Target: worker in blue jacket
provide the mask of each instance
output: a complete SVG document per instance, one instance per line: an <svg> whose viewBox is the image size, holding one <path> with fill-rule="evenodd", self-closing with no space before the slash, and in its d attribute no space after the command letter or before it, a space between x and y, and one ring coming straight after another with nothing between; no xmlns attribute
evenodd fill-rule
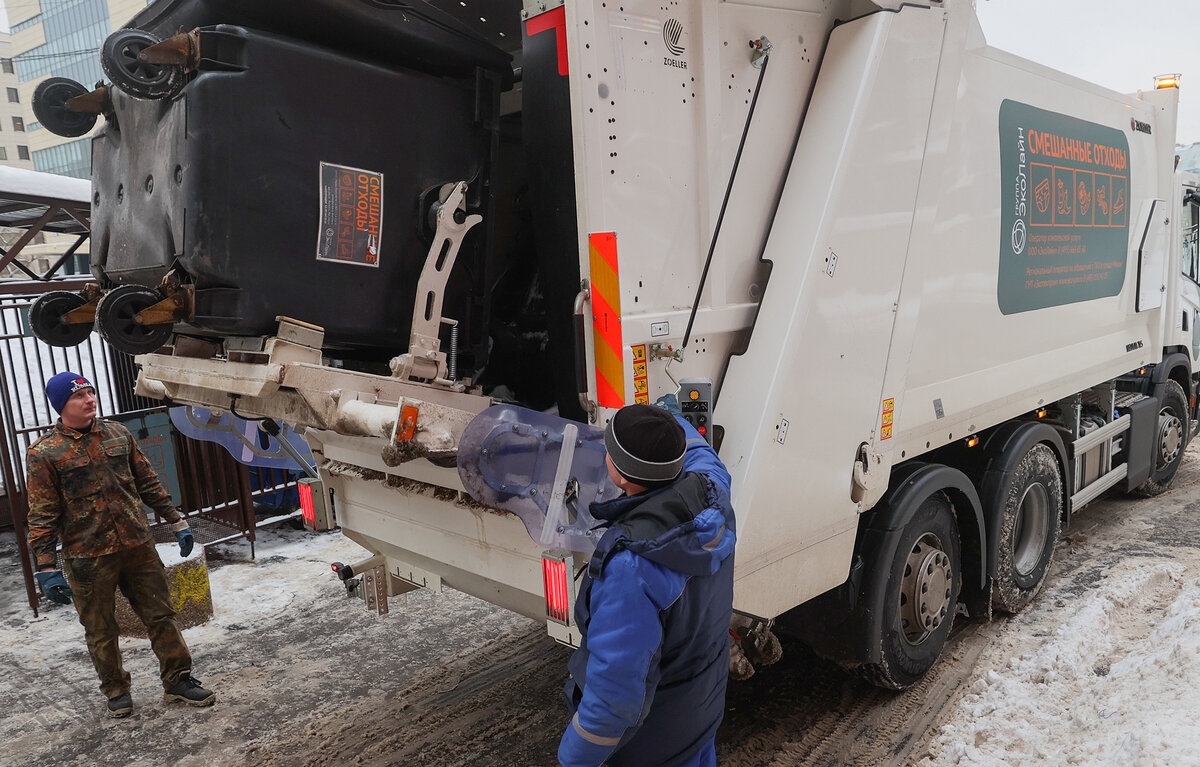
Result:
<svg viewBox="0 0 1200 767"><path fill-rule="evenodd" d="M728 632L732 611L735 521L730 499L730 476L712 448L689 423L660 407L633 405L621 409L605 428L608 473L625 495L590 506L593 516L609 525L591 559L576 602L575 618L584 638L568 664L571 677L564 691L574 714L561 739L557 757L564 767L626 766L705 767L716 764L715 736L724 712L730 639ZM678 412L678 403L671 394L659 403Z"/></svg>

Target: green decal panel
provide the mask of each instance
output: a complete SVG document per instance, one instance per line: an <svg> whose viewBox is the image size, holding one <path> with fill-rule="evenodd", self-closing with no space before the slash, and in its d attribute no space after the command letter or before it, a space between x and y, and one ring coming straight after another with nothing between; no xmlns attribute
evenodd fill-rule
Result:
<svg viewBox="0 0 1200 767"><path fill-rule="evenodd" d="M997 294L1000 311L1009 314L1117 295L1125 280L1130 209L1128 141L1122 131L1005 99L999 111L1001 182L1001 221Z"/></svg>

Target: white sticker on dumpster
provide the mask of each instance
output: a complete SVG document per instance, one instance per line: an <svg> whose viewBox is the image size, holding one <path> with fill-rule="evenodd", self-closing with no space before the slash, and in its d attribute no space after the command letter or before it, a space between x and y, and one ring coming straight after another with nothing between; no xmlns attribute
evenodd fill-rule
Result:
<svg viewBox="0 0 1200 767"><path fill-rule="evenodd" d="M316 258L322 260L378 267L383 218L383 173L322 162L319 169L321 209Z"/></svg>

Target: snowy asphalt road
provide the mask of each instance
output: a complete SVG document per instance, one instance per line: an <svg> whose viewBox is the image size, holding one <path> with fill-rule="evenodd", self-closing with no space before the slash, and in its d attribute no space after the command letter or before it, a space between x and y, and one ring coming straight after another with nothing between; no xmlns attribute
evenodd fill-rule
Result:
<svg viewBox="0 0 1200 767"><path fill-rule="evenodd" d="M156 663L145 640L123 640L137 708L128 721L106 718L73 609L51 605L35 620L25 604L12 534L0 535L0 764L16 765L550 765L565 717L559 695L568 651L549 640L539 624L457 593L417 591L391 600L391 614L378 618L344 595L327 562L354 560L359 548L336 533L316 535L275 527L261 533L254 561L246 545L223 546L226 558L209 566L217 617L185 632L196 659L196 674L220 696L215 707L203 711L165 705L158 692ZM718 748L723 765L917 765L921 767L1041 764L1200 765L1200 736L1200 539L1200 460L1190 451L1173 491L1156 499L1107 498L1082 511L1059 547L1046 589L1032 608L1015 618L963 626L937 668L918 690L899 695L876 690L813 658L804 648L785 638L785 659L748 682L733 685Z"/></svg>

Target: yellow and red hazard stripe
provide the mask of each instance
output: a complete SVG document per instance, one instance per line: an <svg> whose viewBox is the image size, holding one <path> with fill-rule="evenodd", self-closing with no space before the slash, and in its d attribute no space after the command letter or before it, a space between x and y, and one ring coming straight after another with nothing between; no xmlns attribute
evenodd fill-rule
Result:
<svg viewBox="0 0 1200 767"><path fill-rule="evenodd" d="M603 407L619 408L625 405L625 395L618 260L615 232L589 234L589 246L595 365L598 404Z"/></svg>

